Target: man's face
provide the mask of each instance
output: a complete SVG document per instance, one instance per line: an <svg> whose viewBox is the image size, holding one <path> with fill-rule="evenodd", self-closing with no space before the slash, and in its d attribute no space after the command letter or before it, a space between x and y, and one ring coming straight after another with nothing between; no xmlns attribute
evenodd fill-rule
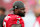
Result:
<svg viewBox="0 0 40 27"><path fill-rule="evenodd" d="M16 14L22 17L25 16L25 8L20 8L22 9L18 9L15 11L15 15Z"/></svg>
<svg viewBox="0 0 40 27"><path fill-rule="evenodd" d="M1 9L0 11L0 15L3 15L4 13Z"/></svg>
<svg viewBox="0 0 40 27"><path fill-rule="evenodd" d="M34 11L36 16L40 16L40 8L36 9L34 9Z"/></svg>

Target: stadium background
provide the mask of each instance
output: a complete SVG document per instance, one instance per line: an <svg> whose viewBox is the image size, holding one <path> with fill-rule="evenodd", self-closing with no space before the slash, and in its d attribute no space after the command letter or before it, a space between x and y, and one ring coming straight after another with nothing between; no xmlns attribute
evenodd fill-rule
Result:
<svg viewBox="0 0 40 27"><path fill-rule="evenodd" d="M9 9L11 9L13 5L14 2L17 1L22 1L25 5L25 9L26 7L25 11L28 12L29 9L33 7L30 6L34 6L36 3L36 1L34 0L0 0L0 8L1 6L6 8L6 15L10 13ZM11 11L11 13L12 13L12 12Z"/></svg>

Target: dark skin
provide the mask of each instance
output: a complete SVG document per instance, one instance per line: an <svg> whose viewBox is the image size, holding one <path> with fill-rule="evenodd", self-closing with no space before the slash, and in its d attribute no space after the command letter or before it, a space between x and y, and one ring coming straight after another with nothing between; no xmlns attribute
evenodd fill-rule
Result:
<svg viewBox="0 0 40 27"><path fill-rule="evenodd" d="M0 15L4 15L6 13L2 10L0 10Z"/></svg>
<svg viewBox="0 0 40 27"><path fill-rule="evenodd" d="M16 9L15 8L14 13L20 16L24 16L25 14L25 8L19 8L21 9ZM22 15L19 15L20 14Z"/></svg>

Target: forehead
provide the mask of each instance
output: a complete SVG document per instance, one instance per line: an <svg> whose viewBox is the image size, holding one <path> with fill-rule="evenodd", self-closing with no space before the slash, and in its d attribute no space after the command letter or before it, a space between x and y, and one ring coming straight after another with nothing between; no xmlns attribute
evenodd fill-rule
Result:
<svg viewBox="0 0 40 27"><path fill-rule="evenodd" d="M0 10L0 12L5 12L2 10Z"/></svg>

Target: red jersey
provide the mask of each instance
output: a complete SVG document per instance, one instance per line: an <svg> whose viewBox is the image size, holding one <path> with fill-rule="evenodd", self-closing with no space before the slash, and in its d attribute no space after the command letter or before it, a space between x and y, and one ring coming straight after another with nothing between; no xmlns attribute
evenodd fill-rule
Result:
<svg viewBox="0 0 40 27"><path fill-rule="evenodd" d="M39 15L36 19L35 23L34 23L33 27L40 27L40 17Z"/></svg>
<svg viewBox="0 0 40 27"><path fill-rule="evenodd" d="M22 18L20 16L12 14L7 15L4 19L3 23L3 27L24 27L24 22Z"/></svg>

